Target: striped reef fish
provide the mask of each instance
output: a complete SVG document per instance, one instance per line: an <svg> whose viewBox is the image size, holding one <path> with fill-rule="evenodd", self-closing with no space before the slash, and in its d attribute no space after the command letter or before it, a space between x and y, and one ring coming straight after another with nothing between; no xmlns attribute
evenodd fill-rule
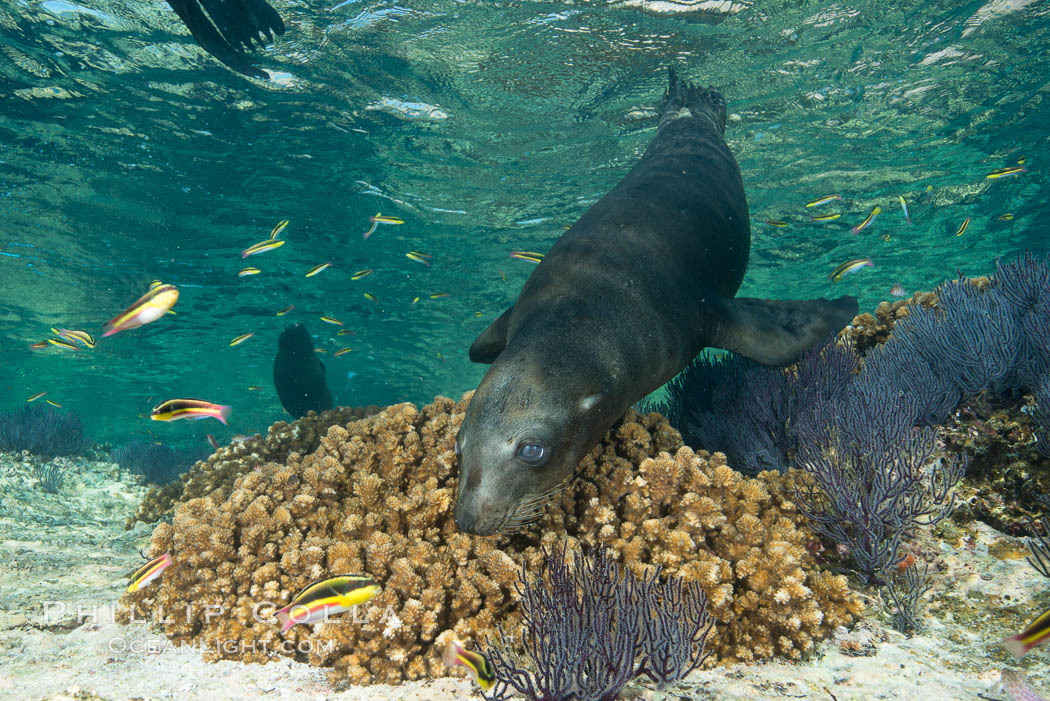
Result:
<svg viewBox="0 0 1050 701"><path fill-rule="evenodd" d="M275 613L281 626L280 633L284 633L297 624L310 624L326 620L329 616L350 611L353 606L366 602L381 589L370 576L358 574L345 574L328 578L311 583L294 596L292 602Z"/></svg>

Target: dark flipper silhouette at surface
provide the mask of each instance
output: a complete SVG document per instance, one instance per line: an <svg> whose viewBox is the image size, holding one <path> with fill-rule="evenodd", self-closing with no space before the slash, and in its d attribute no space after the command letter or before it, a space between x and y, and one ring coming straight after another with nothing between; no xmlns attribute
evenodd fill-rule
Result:
<svg viewBox="0 0 1050 701"><path fill-rule="evenodd" d="M285 32L285 27L280 15L264 0L188 0L166 0L189 30L198 44L214 57L232 69L248 76L266 79L268 75L253 65L251 58L244 50L251 50L253 39L261 46Z"/></svg>

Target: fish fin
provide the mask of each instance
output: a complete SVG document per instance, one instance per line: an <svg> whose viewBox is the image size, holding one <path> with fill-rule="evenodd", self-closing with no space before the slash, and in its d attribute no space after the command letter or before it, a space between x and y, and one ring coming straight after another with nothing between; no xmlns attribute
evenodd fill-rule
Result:
<svg viewBox="0 0 1050 701"><path fill-rule="evenodd" d="M832 300L825 299L807 300L772 300L749 298L717 298L712 304L719 312L721 316L713 338L708 339L708 345L728 350L766 365L786 365L798 361L805 351L822 343L846 326L858 312L858 303L854 297L845 296Z"/></svg>
<svg viewBox="0 0 1050 701"><path fill-rule="evenodd" d="M475 340L468 351L471 362L491 364L505 348L507 340L507 326L513 307L511 307L487 327Z"/></svg>
<svg viewBox="0 0 1050 701"><path fill-rule="evenodd" d="M1030 648L1023 643L1020 639L1020 636L1013 636L1003 639L1002 646L1016 658L1020 659L1025 655Z"/></svg>
<svg viewBox="0 0 1050 701"><path fill-rule="evenodd" d="M227 405L223 405L219 407L219 412L217 417L225 426L227 423L227 418L230 412L232 407Z"/></svg>

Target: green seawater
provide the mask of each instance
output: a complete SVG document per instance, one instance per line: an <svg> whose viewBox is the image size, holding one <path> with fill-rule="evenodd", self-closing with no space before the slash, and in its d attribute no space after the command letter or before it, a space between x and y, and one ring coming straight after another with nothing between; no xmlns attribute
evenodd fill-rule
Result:
<svg viewBox="0 0 1050 701"><path fill-rule="evenodd" d="M471 340L512 303L534 264L508 257L511 250L547 251L565 229L627 172L655 133L654 107L666 84L666 67L724 92L729 104L728 141L740 164L752 214L752 260L740 295L779 298L855 295L871 311L898 282L909 292L931 288L960 271L969 277L993 272L995 258L1050 249L1050 111L1050 3L1030 0L861 2L557 2L333 0L309 3L273 0L289 31L256 55L271 80L244 79L204 53L165 3L134 0L4 0L0 16L0 410L16 409L37 391L83 417L88 435L101 443L150 438L174 444L201 444L209 431L224 442L235 433L259 432L285 415L270 382L277 336L288 323L304 322L317 339L337 404L419 403L473 389L485 371L466 357ZM94 350L29 349L55 326L101 333L101 325L144 293L154 278L179 286L176 315L102 340ZM150 408L172 397L194 397L233 406L230 422L151 422ZM242 261L239 253L288 218L284 247ZM835 284L827 277L836 264L867 256L875 263ZM361 239L376 212L405 220ZM985 175L1024 158L1026 173L991 181ZM849 232L878 204L884 211L857 237ZM338 317L356 335L339 337L320 315ZM807 210L806 201L837 193L843 200ZM412 249L433 255L429 268L404 256ZM810 215L841 211L837 221L813 224ZM304 272L327 260L332 267L311 279ZM897 197L906 197L913 224L905 223ZM263 273L241 279L236 272L250 264ZM229 340L250 331L256 336L234 348ZM366 267L375 273L353 282L349 275Z"/></svg>

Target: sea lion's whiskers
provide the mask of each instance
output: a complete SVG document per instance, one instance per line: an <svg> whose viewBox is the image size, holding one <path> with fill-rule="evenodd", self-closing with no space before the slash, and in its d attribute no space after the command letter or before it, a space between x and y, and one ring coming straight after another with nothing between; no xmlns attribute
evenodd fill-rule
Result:
<svg viewBox="0 0 1050 701"><path fill-rule="evenodd" d="M563 481L546 491L529 497L520 502L497 529L499 533L505 534L522 530L541 518L545 509L568 485L568 481Z"/></svg>

